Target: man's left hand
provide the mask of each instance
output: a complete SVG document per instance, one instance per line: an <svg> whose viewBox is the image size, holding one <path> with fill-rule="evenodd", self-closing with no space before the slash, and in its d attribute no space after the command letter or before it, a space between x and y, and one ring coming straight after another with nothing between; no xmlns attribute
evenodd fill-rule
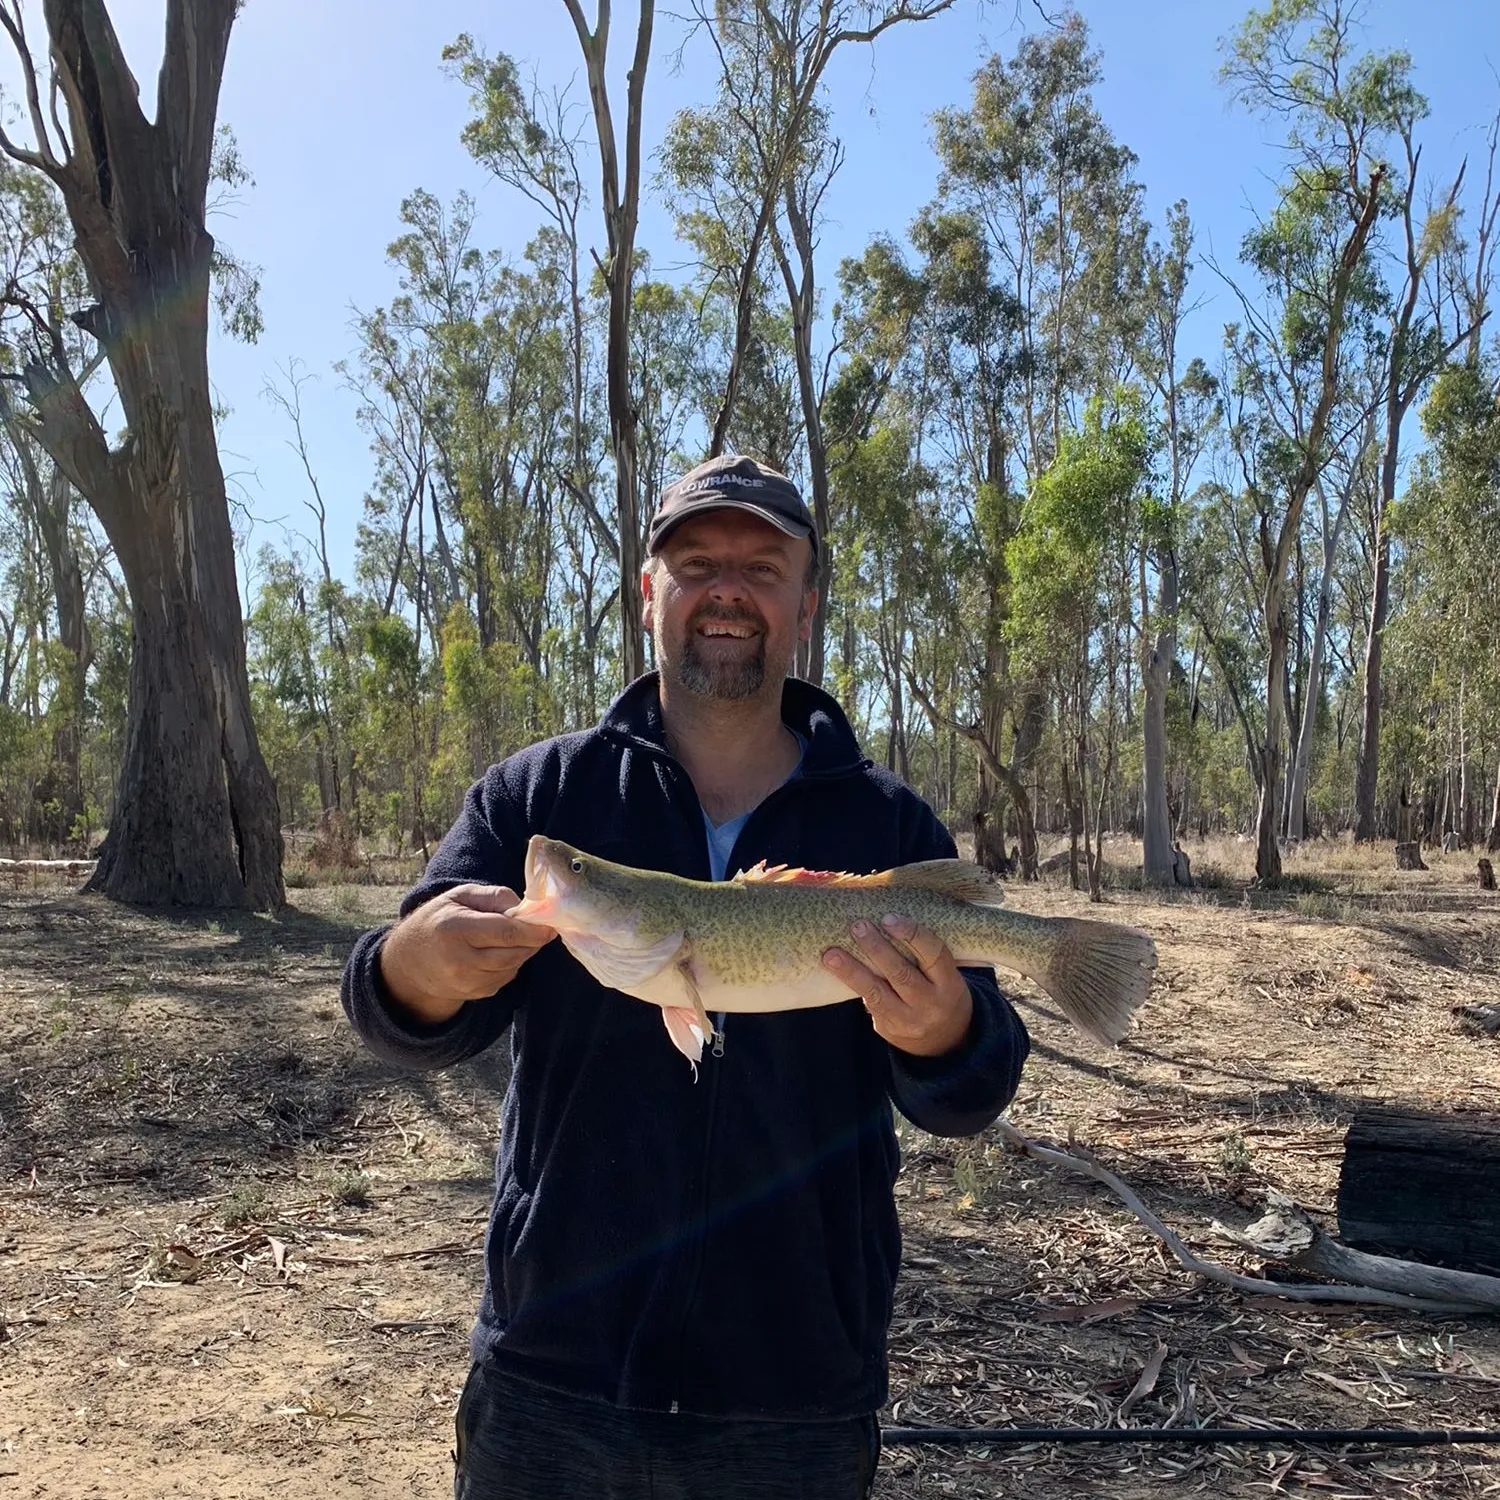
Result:
<svg viewBox="0 0 1500 1500"><path fill-rule="evenodd" d="M852 992L862 998L878 1035L894 1047L913 1056L938 1057L958 1047L967 1036L972 1016L972 995L945 942L907 916L895 915L883 919L883 929L867 922L855 923L851 931L864 962L842 948L830 948L822 957L827 968L849 983ZM900 949L890 939L900 940Z"/></svg>

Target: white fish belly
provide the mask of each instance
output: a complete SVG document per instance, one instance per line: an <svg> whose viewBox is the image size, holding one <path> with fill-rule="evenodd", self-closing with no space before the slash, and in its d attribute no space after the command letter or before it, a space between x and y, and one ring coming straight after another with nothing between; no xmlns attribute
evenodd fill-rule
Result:
<svg viewBox="0 0 1500 1500"><path fill-rule="evenodd" d="M724 983L709 972L697 976L697 988L705 1009L710 1012L759 1013L826 1006L855 998L848 984L820 967L780 980L755 984ZM691 1007L692 1002L682 973L672 964L650 979L624 989L624 993L664 1008Z"/></svg>
<svg viewBox="0 0 1500 1500"><path fill-rule="evenodd" d="M733 1013L755 1013L819 1007L842 1002L855 998L847 982L820 967L787 980L750 985L722 983L709 974L699 986L706 1010Z"/></svg>

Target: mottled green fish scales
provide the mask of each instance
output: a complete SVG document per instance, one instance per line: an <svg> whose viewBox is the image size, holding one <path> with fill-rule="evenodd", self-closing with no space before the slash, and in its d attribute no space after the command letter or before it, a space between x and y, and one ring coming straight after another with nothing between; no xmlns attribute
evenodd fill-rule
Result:
<svg viewBox="0 0 1500 1500"><path fill-rule="evenodd" d="M569 950L602 982L675 1012L788 1010L835 1003L853 998L821 961L830 947L859 948L850 926L861 918L876 924L889 913L907 916L939 937L959 964L1004 967L1031 978L1054 998L1072 1023L1101 1041L1119 1041L1147 995L1156 961L1155 947L1148 935L1123 925L1093 920L1036 916L1003 909L998 885L988 872L958 860L932 860L866 877L757 867L727 882L709 883L617 865L537 835L528 847L526 899L511 915L555 927Z"/></svg>

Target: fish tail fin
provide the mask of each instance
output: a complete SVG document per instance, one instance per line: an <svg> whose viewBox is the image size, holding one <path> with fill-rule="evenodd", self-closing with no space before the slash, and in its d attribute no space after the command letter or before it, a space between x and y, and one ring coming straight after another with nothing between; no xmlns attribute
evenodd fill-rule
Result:
<svg viewBox="0 0 1500 1500"><path fill-rule="evenodd" d="M1155 943L1145 932L1119 924L1087 919L1063 918L1063 929L1045 974L1032 975L1057 1002L1070 1021L1092 1037L1109 1044L1118 1043L1129 1031L1133 1014L1145 1001L1157 962Z"/></svg>

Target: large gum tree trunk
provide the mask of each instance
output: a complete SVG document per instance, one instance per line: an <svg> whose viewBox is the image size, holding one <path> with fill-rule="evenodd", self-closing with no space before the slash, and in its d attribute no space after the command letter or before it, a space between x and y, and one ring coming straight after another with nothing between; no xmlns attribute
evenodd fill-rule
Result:
<svg viewBox="0 0 1500 1500"><path fill-rule="evenodd" d="M111 824L90 887L132 903L275 908L283 902L278 799L258 746L251 716L233 543L208 401L207 372L190 351L163 350L153 363L160 376L171 370L181 413L175 463L157 472L149 503L129 526L107 525L132 599L132 661L126 747Z"/></svg>
<svg viewBox="0 0 1500 1500"><path fill-rule="evenodd" d="M3 142L12 158L49 176L63 197L95 303L73 315L105 352L128 434L114 450L69 369L57 335L29 350L23 371L35 436L95 511L117 552L132 602L133 650L126 750L114 811L91 888L134 903L275 908L283 903L278 803L252 724L232 535L213 422L206 355L213 242L204 225L218 95L237 0L167 0L165 42L154 123L142 115L138 90L102 0L44 0L53 82L67 109L69 141L56 144L37 100L48 93L24 50L17 54L27 81L34 149Z"/></svg>

